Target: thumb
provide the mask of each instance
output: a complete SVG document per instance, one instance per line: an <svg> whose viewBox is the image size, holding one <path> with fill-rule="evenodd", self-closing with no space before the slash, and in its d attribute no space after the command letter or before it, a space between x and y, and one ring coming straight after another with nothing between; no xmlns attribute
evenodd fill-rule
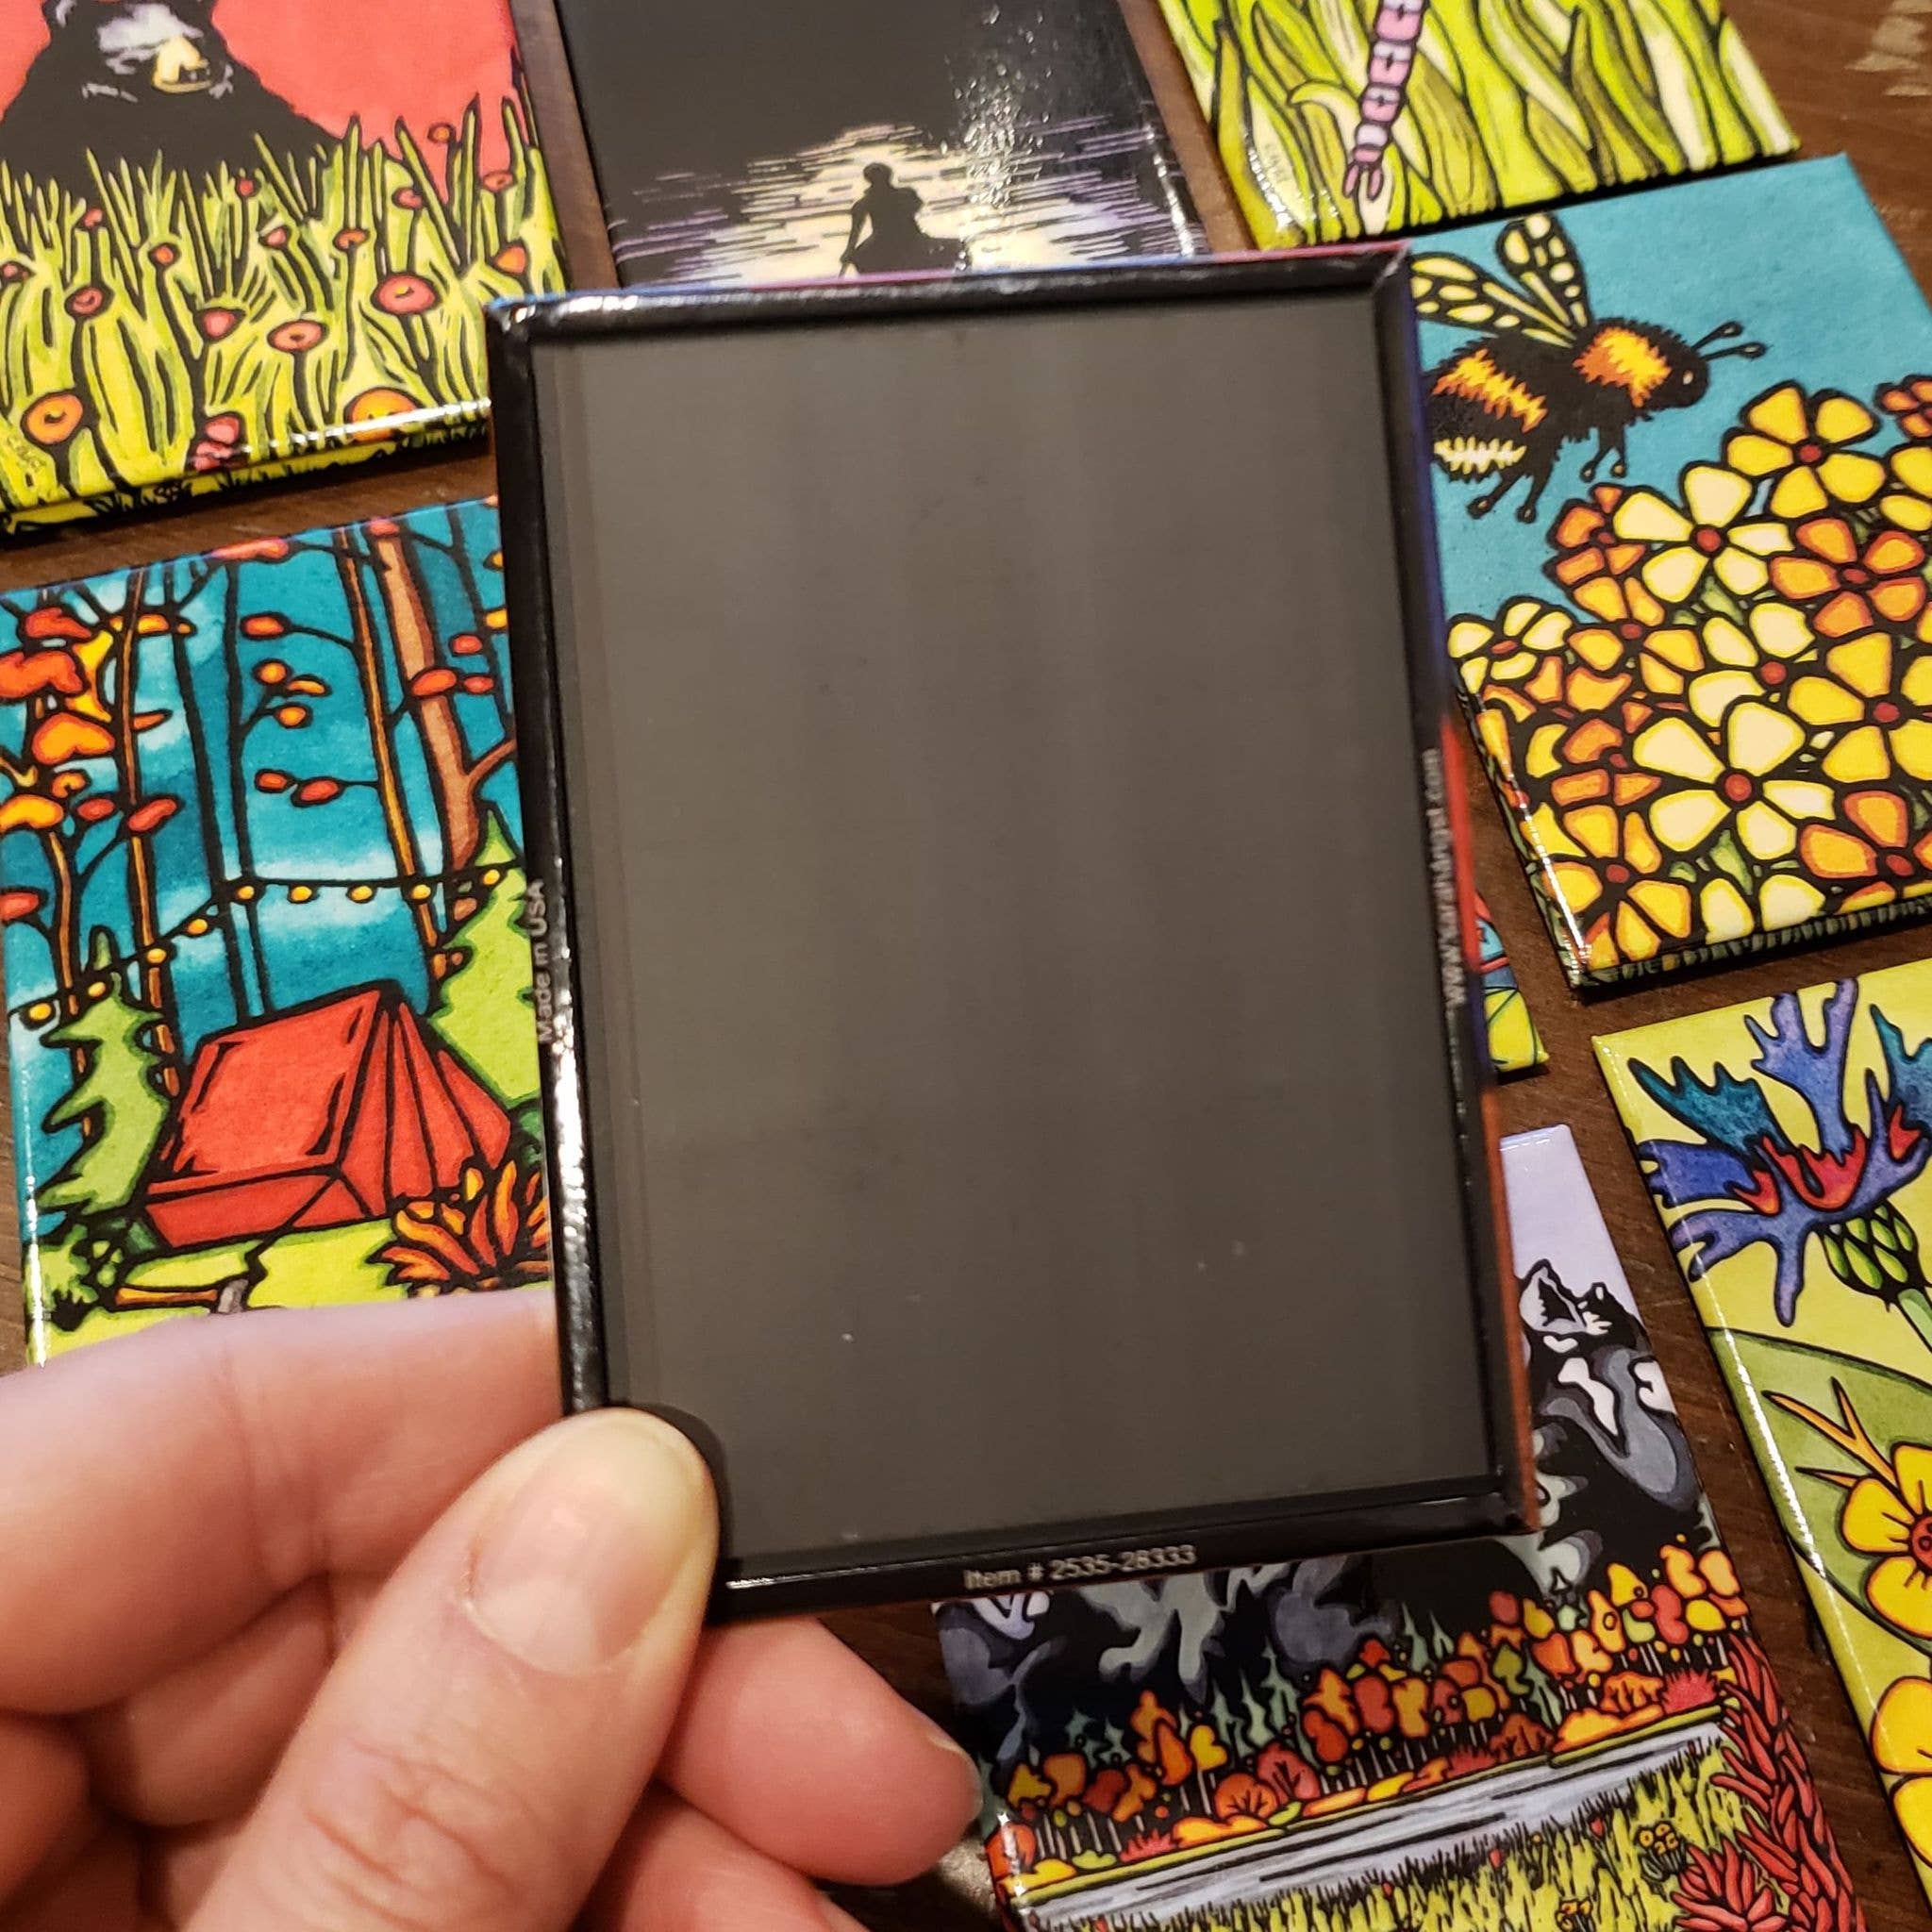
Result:
<svg viewBox="0 0 1932 1932"><path fill-rule="evenodd" d="M322 1688L192 1925L193 1932L336 1932L345 1926L434 1932L561 1932L576 1913L647 1784L675 1715L700 1630L715 1557L716 1519L708 1474L696 1452L668 1424L616 1409L562 1423L524 1445L481 1477L428 1533L378 1596Z"/></svg>

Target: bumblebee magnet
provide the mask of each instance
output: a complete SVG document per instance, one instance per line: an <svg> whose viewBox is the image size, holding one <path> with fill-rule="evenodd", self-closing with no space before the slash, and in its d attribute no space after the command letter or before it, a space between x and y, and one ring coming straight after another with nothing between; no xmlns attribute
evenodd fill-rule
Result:
<svg viewBox="0 0 1932 1932"><path fill-rule="evenodd" d="M1470 719L1570 980L1595 986L1914 915L1932 893L1932 315L1846 161L1832 159L1623 197L1447 234L1413 259L1450 651Z"/></svg>

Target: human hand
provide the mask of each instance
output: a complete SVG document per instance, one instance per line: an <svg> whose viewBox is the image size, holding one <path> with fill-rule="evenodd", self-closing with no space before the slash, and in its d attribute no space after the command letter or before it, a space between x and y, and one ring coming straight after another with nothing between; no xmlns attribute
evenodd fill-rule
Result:
<svg viewBox="0 0 1932 1932"><path fill-rule="evenodd" d="M819 1898L805 1875L870 1885L911 1876L953 1842L978 1793L966 1757L824 1630L800 1623L700 1630L716 1541L714 1507L704 1465L675 1429L632 1412L607 1412L557 1424L555 1344L547 1297L509 1293L391 1307L181 1322L0 1382L0 1928L13 1932L564 1932L582 1909L595 1932L817 1932L852 1923Z"/></svg>

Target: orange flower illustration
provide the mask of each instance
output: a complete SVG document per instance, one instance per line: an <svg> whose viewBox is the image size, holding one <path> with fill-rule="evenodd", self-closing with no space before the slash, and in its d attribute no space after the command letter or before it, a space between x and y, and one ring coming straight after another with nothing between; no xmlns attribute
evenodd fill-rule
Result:
<svg viewBox="0 0 1932 1932"><path fill-rule="evenodd" d="M56 448L68 441L85 420L85 407L79 395L73 391L58 391L40 397L30 404L22 416L22 429L28 439L42 448Z"/></svg>
<svg viewBox="0 0 1932 1932"><path fill-rule="evenodd" d="M1807 824L1799 833L1798 856L1803 866L1818 879L1855 887L1839 908L1847 912L1920 895L1932 889L1932 830L1913 839L1909 804L1894 791L1874 789L1849 792L1840 803L1841 824Z"/></svg>
<svg viewBox="0 0 1932 1932"><path fill-rule="evenodd" d="M1625 577L1641 564L1647 551L1641 542L1620 541L1611 526L1611 518L1625 493L1620 485L1598 485L1591 490L1590 501L1566 504L1550 532L1550 541L1557 555L1547 566L1549 576L1562 588L1574 592L1577 586L1600 575Z"/></svg>
<svg viewBox="0 0 1932 1932"><path fill-rule="evenodd" d="M1923 573L1926 558L1925 547L1907 532L1881 527L1862 547L1851 525L1841 517L1818 517L1797 525L1794 535L1799 550L1772 558L1769 575L1779 594L1810 609L1815 629L1827 638L1845 638L1883 622L1905 627L1920 620L1926 609L1928 591ZM1922 626L1922 641L1932 641L1932 626Z"/></svg>
<svg viewBox="0 0 1932 1932"><path fill-rule="evenodd" d="M326 326L313 318L298 318L280 325L269 332L267 340L270 346L281 353L295 355L305 353L318 346L326 336Z"/></svg>
<svg viewBox="0 0 1932 1932"><path fill-rule="evenodd" d="M1932 441L1932 375L1916 375L1879 391L1877 398L1879 407L1892 416L1905 435L1917 441Z"/></svg>
<svg viewBox="0 0 1932 1932"><path fill-rule="evenodd" d="M407 316L422 314L436 307L441 298L433 286L421 275L400 272L385 277L376 287L373 299L376 307L391 315Z"/></svg>

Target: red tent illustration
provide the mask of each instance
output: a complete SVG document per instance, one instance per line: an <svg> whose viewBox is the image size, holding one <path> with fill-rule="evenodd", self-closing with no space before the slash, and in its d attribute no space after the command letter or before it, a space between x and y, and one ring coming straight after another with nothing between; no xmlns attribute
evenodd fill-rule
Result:
<svg viewBox="0 0 1932 1932"><path fill-rule="evenodd" d="M363 989L209 1037L198 1049L176 1113L151 1160L141 1202L158 1236L173 1248L183 1249L286 1231L329 1227L387 1215L399 1204L455 1185L466 1161L501 1162L512 1129L503 1108L457 1056L426 1031L396 986Z"/></svg>

